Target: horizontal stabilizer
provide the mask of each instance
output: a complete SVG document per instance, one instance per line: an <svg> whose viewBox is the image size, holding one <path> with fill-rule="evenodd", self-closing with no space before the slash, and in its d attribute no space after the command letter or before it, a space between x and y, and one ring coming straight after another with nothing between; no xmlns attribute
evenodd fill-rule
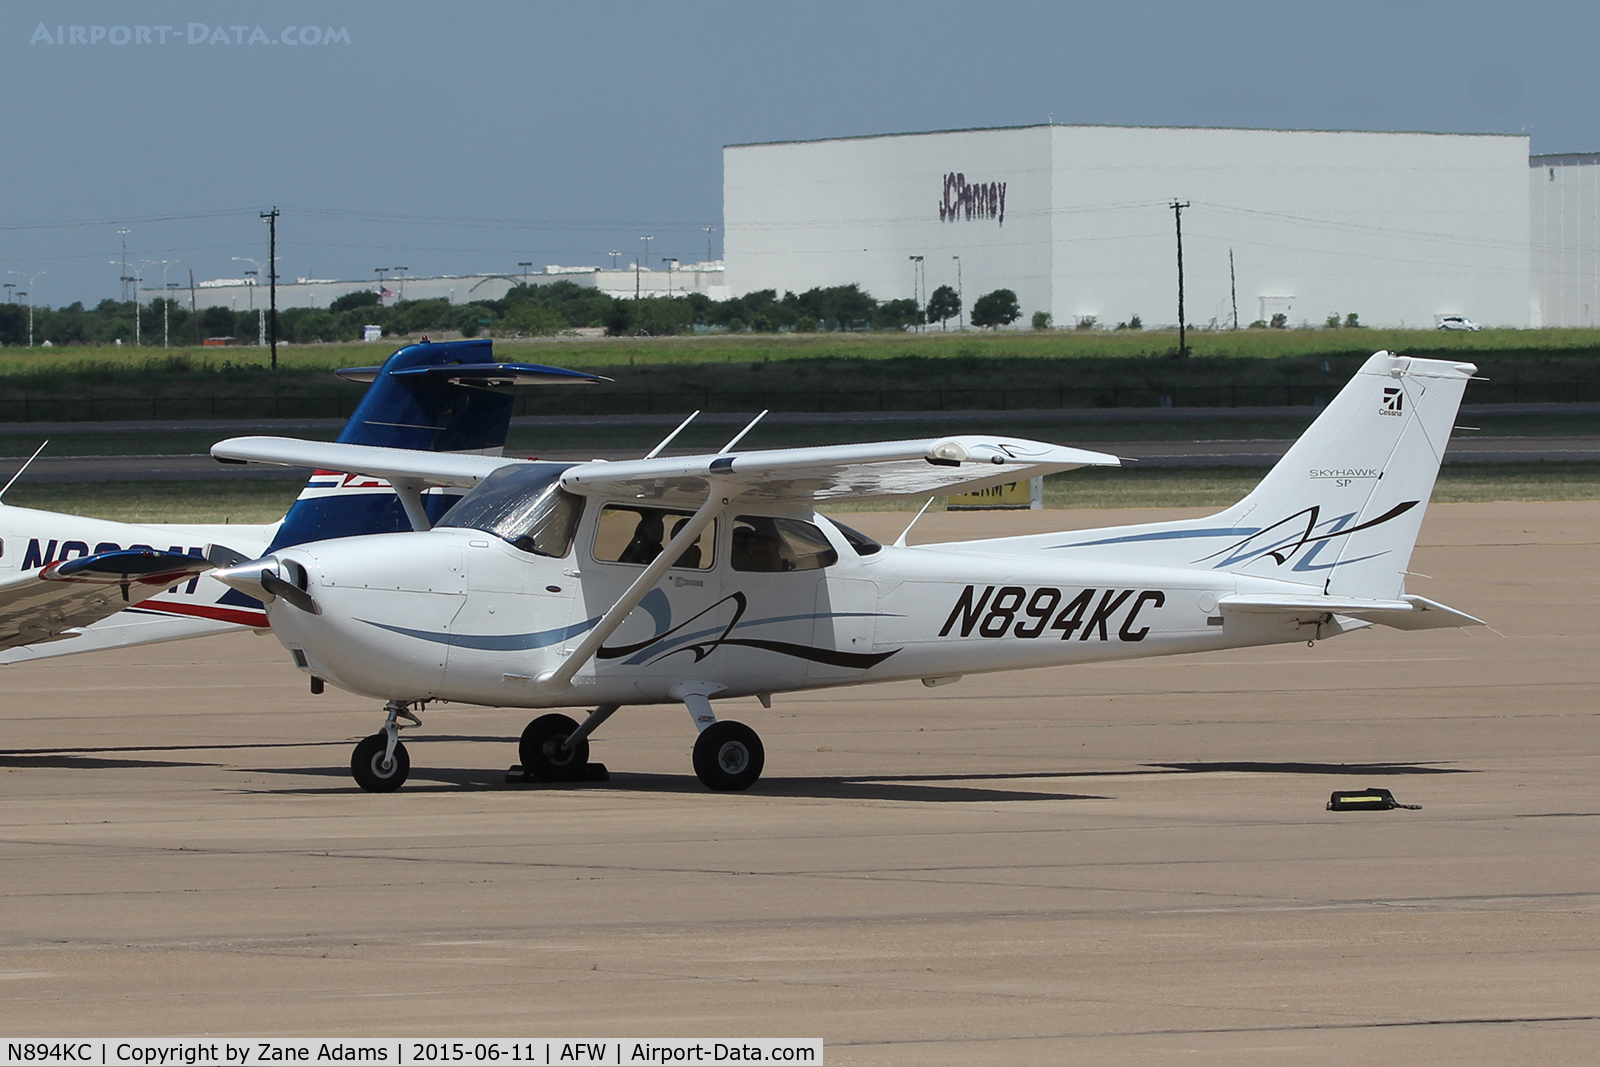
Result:
<svg viewBox="0 0 1600 1067"><path fill-rule="evenodd" d="M1405 595L1397 599L1377 599L1353 597L1292 594L1230 594L1219 599L1217 608L1226 613L1313 617L1328 614L1343 615L1404 630L1414 630L1485 625L1482 620L1420 596Z"/></svg>
<svg viewBox="0 0 1600 1067"><path fill-rule="evenodd" d="M402 381L420 379L433 382L484 388L499 388L521 386L563 384L592 384L613 381L606 377L584 372L542 365L514 363L447 363L434 365L414 366L392 371L391 377ZM335 372L340 379L355 382L374 382L382 370L381 366L343 368Z"/></svg>

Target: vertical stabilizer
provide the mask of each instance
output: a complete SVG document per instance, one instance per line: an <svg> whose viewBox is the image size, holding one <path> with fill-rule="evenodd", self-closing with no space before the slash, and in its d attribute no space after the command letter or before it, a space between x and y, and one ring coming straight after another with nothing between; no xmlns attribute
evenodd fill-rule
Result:
<svg viewBox="0 0 1600 1067"><path fill-rule="evenodd" d="M1221 517L1235 530L1254 529L1208 557L1211 564L1232 571L1313 584L1329 594L1381 598L1398 596L1466 384L1476 369L1472 364L1419 359L1382 352L1374 354L1255 489Z"/></svg>
<svg viewBox="0 0 1600 1067"><path fill-rule="evenodd" d="M590 374L534 365L495 363L490 340L413 344L397 350L381 367L353 368L337 372L343 379L373 383L336 440L345 443L429 451L501 455L507 436L514 403L511 387L534 384L587 383L606 380ZM411 530L412 525L399 498L387 481L362 475L316 470L284 520L269 550L329 538ZM429 521L435 521L462 495L462 491L435 489L421 496Z"/></svg>

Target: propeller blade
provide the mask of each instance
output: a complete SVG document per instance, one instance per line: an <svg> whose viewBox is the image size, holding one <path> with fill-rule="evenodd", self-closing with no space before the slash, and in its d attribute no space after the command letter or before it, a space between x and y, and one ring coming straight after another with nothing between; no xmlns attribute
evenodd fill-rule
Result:
<svg viewBox="0 0 1600 1067"><path fill-rule="evenodd" d="M260 574L259 583L264 590L273 595L281 598L299 609L313 615L320 615L320 610L315 600L310 594L268 570L264 569Z"/></svg>

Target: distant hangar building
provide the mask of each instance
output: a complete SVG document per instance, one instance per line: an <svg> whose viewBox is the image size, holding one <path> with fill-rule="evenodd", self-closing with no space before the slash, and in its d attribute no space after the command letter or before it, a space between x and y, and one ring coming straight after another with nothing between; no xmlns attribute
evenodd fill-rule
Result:
<svg viewBox="0 0 1600 1067"><path fill-rule="evenodd" d="M1173 200L1190 205L1182 213L1187 320L1199 326L1244 324L1281 314L1291 326L1356 313L1363 325L1431 327L1444 315L1463 315L1488 326L1568 325L1564 309L1554 322L1531 272L1529 137L1522 135L1081 126L1054 124L727 146L723 152L726 281L734 293L856 283L880 299L915 297L922 303L939 285L959 286L965 304L998 287L1017 292L1025 324L1033 311L1048 311L1058 327L1093 321L1105 327L1138 315L1146 326L1177 323ZM1588 306L1600 314L1600 290Z"/></svg>

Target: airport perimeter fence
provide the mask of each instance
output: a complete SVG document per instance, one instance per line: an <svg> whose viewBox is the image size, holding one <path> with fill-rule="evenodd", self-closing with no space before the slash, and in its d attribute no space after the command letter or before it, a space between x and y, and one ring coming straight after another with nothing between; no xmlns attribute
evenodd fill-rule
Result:
<svg viewBox="0 0 1600 1067"><path fill-rule="evenodd" d="M693 410L724 413L762 411L824 413L1060 410L1119 408L1213 408L1322 406L1338 390L1326 384L1229 384L1213 385L1056 386L1017 388L895 388L769 390L720 390L707 387L641 391L582 386L520 391L515 402L514 415L590 416L686 414ZM88 398L18 395L0 396L0 422L56 422L122 420L177 421L219 419L347 418L363 395L354 389L337 395L123 397ZM1468 390L1467 404L1600 402L1600 380L1559 382L1474 381Z"/></svg>

